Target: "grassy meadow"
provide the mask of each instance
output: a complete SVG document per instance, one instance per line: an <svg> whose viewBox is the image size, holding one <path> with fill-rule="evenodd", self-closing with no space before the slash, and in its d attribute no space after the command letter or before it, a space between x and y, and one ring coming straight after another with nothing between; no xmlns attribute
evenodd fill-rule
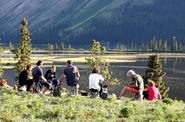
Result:
<svg viewBox="0 0 185 122"><path fill-rule="evenodd" d="M181 101L174 100L168 99L164 99L162 103L162 101L148 102L150 101L133 101L130 99L124 97L120 100L116 100L116 96L110 96L107 100L103 100L99 98L93 99L83 96L72 96L70 97L66 96L64 92L62 93L62 97L53 97L50 95L45 95L33 94L22 92L14 92L13 90L6 88L0 88L0 105L1 103L0 112L0 121L5 122L26 122L24 121L33 122L46 122L44 121L53 122L96 122L150 122L148 121L155 122L181 122L185 121L185 104Z"/></svg>

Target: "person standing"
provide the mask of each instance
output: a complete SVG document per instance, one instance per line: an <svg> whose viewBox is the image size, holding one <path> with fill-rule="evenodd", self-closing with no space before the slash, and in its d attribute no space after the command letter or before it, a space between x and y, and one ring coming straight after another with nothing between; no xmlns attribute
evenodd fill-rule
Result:
<svg viewBox="0 0 185 122"><path fill-rule="evenodd" d="M19 75L19 81L18 79L19 86L20 88L24 86L26 86L26 91L30 91L31 87L33 84L32 69L31 63L30 65L29 63L26 67L26 69L22 71Z"/></svg>
<svg viewBox="0 0 185 122"><path fill-rule="evenodd" d="M65 80L63 79L66 78L67 87L68 85L72 90L74 94L78 94L79 84L80 78L80 74L78 68L75 66L73 64L71 60L68 60L67 63L67 65L64 69L61 77L61 81Z"/></svg>

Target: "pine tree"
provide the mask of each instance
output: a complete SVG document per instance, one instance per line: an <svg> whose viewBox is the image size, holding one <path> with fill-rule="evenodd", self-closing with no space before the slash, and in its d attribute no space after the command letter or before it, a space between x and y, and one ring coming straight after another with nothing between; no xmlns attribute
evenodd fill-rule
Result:
<svg viewBox="0 0 185 122"><path fill-rule="evenodd" d="M69 51L70 50L72 49L70 43L68 46Z"/></svg>
<svg viewBox="0 0 185 122"><path fill-rule="evenodd" d="M27 64L30 64L31 60L31 55L32 47L31 42L30 35L27 25L28 27L28 20L26 18L22 18L24 19L21 22L22 26L21 30L20 43L18 48L16 52L16 57L18 60L18 62L17 62L15 67L18 74L24 69Z"/></svg>
<svg viewBox="0 0 185 122"><path fill-rule="evenodd" d="M134 41L132 39L131 49L133 52L134 48Z"/></svg>
<svg viewBox="0 0 185 122"><path fill-rule="evenodd" d="M148 68L146 71L145 76L145 83L146 83L150 80L155 81L157 85L157 87L158 87L163 98L164 98L168 97L169 87L165 87L163 79L165 73L163 71L162 65L161 63L158 55L151 55L150 57L149 55Z"/></svg>
<svg viewBox="0 0 185 122"><path fill-rule="evenodd" d="M14 50L14 46L10 40L9 45L9 50Z"/></svg>
<svg viewBox="0 0 185 122"><path fill-rule="evenodd" d="M182 51L182 45L180 41L178 44L178 50L181 51Z"/></svg>
<svg viewBox="0 0 185 122"><path fill-rule="evenodd" d="M48 47L49 55L52 55L52 51L54 48L53 44L49 43L48 42Z"/></svg>
<svg viewBox="0 0 185 122"><path fill-rule="evenodd" d="M160 39L158 43L158 51L162 51L162 40Z"/></svg>
<svg viewBox="0 0 185 122"><path fill-rule="evenodd" d="M158 49L158 41L156 39L154 42L154 50L157 51Z"/></svg>
<svg viewBox="0 0 185 122"><path fill-rule="evenodd" d="M174 51L178 51L178 47L179 49L178 45L178 41L177 41L175 36L174 35L172 42L172 49L170 50Z"/></svg>
<svg viewBox="0 0 185 122"><path fill-rule="evenodd" d="M62 42L60 46L60 49L63 50L65 49L65 46L63 42Z"/></svg>
<svg viewBox="0 0 185 122"><path fill-rule="evenodd" d="M163 45L163 50L166 51L168 50L168 44L166 39Z"/></svg>
<svg viewBox="0 0 185 122"><path fill-rule="evenodd" d="M124 45L122 43L120 46L120 51L123 51Z"/></svg>
<svg viewBox="0 0 185 122"><path fill-rule="evenodd" d="M58 50L59 48L57 43L55 43L55 49Z"/></svg>

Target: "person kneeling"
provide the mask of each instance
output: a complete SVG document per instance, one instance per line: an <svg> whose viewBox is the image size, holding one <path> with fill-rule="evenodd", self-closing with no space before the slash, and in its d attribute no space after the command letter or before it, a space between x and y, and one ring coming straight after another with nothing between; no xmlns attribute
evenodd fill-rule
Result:
<svg viewBox="0 0 185 122"><path fill-rule="evenodd" d="M143 78L139 75L134 72L136 71L130 70L127 72L127 76L130 80L131 78L132 84L125 86L123 88L119 96L119 99L122 95L126 95L127 92L130 92L135 93L137 99L138 98L140 100L144 99L143 98L143 93L144 87Z"/></svg>
<svg viewBox="0 0 185 122"><path fill-rule="evenodd" d="M92 74L90 74L89 79L89 88L90 92L94 94L98 93L101 94L101 85L100 87L101 81L105 81L104 80L103 76L99 74L100 72L99 68L94 68L92 72Z"/></svg>

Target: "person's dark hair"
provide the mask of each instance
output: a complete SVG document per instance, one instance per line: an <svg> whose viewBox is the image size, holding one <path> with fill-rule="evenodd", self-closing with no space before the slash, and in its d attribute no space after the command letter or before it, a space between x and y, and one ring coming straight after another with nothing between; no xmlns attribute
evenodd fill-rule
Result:
<svg viewBox="0 0 185 122"><path fill-rule="evenodd" d="M30 64L29 63L26 67L26 70L30 70L30 69L32 65Z"/></svg>
<svg viewBox="0 0 185 122"><path fill-rule="evenodd" d="M52 64L51 68L55 68L57 66L53 65Z"/></svg>
<svg viewBox="0 0 185 122"><path fill-rule="evenodd" d="M68 59L67 64L71 65L73 63L71 62L73 61L69 60Z"/></svg>
<svg viewBox="0 0 185 122"><path fill-rule="evenodd" d="M40 66L42 62L43 61L39 61L35 64L38 66Z"/></svg>
<svg viewBox="0 0 185 122"><path fill-rule="evenodd" d="M99 73L99 68L98 67L94 67L92 71L92 73Z"/></svg>

